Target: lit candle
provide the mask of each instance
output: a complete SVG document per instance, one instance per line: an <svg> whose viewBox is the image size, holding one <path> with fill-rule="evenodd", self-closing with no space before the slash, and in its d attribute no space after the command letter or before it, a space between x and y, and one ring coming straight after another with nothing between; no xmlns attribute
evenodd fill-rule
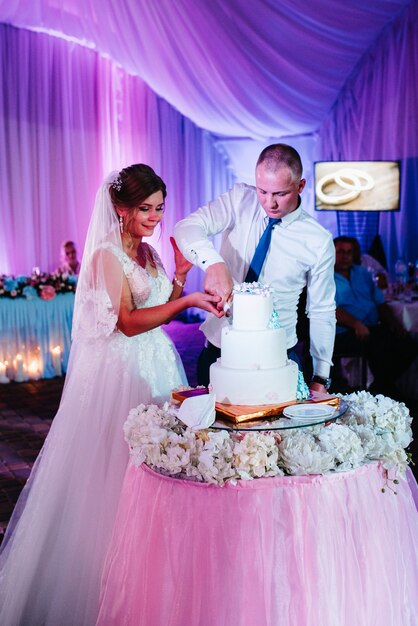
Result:
<svg viewBox="0 0 418 626"><path fill-rule="evenodd" d="M54 370L54 372L56 376L61 376L62 374L61 359L61 347L59 346L55 346L55 347L51 349L52 358L52 362Z"/></svg>
<svg viewBox="0 0 418 626"><path fill-rule="evenodd" d="M6 374L6 365L8 365L4 362L0 362L0 383L6 383L10 382L9 379Z"/></svg>
<svg viewBox="0 0 418 626"><path fill-rule="evenodd" d="M40 375L39 372L40 368L39 365L39 361L36 359L32 359L29 364L27 370L30 378L34 380L38 380Z"/></svg>
<svg viewBox="0 0 418 626"><path fill-rule="evenodd" d="M14 361L15 373L14 380L17 382L21 382L25 380L24 367L22 354L18 353Z"/></svg>

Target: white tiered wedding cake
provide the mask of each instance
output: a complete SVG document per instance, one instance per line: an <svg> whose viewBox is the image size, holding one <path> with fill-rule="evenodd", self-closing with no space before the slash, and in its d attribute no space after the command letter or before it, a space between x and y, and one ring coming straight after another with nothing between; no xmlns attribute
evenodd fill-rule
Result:
<svg viewBox="0 0 418 626"><path fill-rule="evenodd" d="M286 334L283 328L272 328L273 310L272 288L256 283L244 283L234 288L232 326L223 327L221 342L221 358L210 367L210 384L218 402L236 405L247 405L278 404L295 400L298 386L298 365L293 361L287 359L286 344Z"/></svg>

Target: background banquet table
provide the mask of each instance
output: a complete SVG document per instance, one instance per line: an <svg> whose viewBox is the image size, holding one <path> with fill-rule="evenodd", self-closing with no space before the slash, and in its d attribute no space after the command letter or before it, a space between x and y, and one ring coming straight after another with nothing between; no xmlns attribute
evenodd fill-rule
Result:
<svg viewBox="0 0 418 626"><path fill-rule="evenodd" d="M390 307L396 316L403 324L406 330L410 332L418 334L418 300L414 300L410 302L403 301L399 300L393 300L387 303Z"/></svg>
<svg viewBox="0 0 418 626"><path fill-rule="evenodd" d="M397 494L381 491L385 481L381 468L376 462L351 471L318 476L292 476L264 478L219 486L176 479L158 474L145 466L129 466L124 484L119 514L103 581L100 626L123 625L222 626L410 626L418 624L418 551L417 512L407 481L397 486Z"/></svg>
<svg viewBox="0 0 418 626"><path fill-rule="evenodd" d="M404 327L411 335L418 343L418 300L414 300L410 302L398 300L394 300L387 303L399 321L401 321ZM416 359L404 374L398 379L397 384L398 389L404 396L415 400L418 399L418 359Z"/></svg>
<svg viewBox="0 0 418 626"><path fill-rule="evenodd" d="M71 331L74 302L74 293L58 294L51 300L16 298L0 298L0 364L7 362L6 370L8 378L16 381L40 378L50 378L66 372L71 342ZM19 366L17 360L21 362Z"/></svg>

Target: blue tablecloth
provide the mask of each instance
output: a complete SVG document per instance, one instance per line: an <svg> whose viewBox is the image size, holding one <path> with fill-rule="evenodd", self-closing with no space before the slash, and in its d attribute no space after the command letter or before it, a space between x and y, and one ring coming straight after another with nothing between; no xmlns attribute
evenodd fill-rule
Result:
<svg viewBox="0 0 418 626"><path fill-rule="evenodd" d="M74 293L57 294L52 300L46 301L39 298L28 300L24 298L0 298L0 362L8 361L7 376L11 379L15 378L13 363L17 354L21 354L25 365L35 358L39 363L39 378L51 378L57 375L53 363L51 349L59 345L61 349L61 359L62 372L66 373L71 342L71 331L74 302Z"/></svg>

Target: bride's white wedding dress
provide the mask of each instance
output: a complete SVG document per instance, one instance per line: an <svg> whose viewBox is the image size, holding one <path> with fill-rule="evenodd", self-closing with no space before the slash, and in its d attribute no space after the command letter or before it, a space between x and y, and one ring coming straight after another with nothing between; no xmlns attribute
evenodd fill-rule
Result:
<svg viewBox="0 0 418 626"><path fill-rule="evenodd" d="M85 296L103 299L102 331L97 338L78 336L72 345L69 368L60 406L42 450L14 512L0 559L0 625L8 626L90 626L95 623L102 566L114 522L121 486L128 460L128 450L124 440L122 427L130 409L141 403L161 403L168 398L172 388L187 383L179 355L171 341L160 327L133 337L127 337L115 329L115 316L107 309L109 296L97 293ZM112 251L119 261L130 286L135 306L141 308L163 304L169 299L172 286L155 252L158 275L153 277L117 247L109 243L103 246ZM90 303L84 302L83 315Z"/></svg>

